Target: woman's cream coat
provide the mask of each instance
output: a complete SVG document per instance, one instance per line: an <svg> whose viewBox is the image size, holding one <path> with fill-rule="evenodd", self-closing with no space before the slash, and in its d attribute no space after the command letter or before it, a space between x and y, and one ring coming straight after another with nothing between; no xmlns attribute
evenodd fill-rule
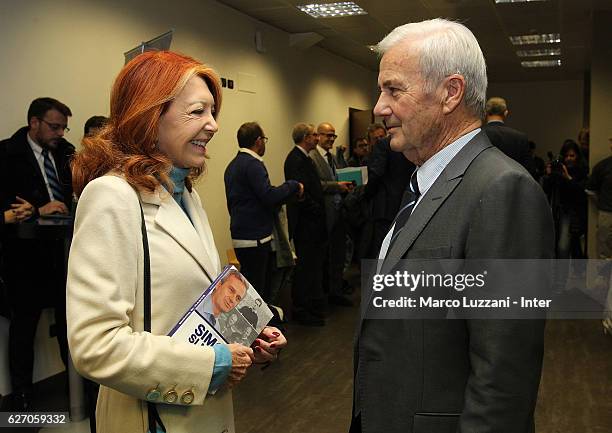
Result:
<svg viewBox="0 0 612 433"><path fill-rule="evenodd" d="M68 267L67 304L68 333L71 355L77 369L82 375L102 384L97 407L98 433L142 433L147 431L147 396L153 388L159 390L158 407L161 418L170 433L217 433L234 431L231 391L222 389L213 396L207 394L214 364L214 352L211 348L199 347L176 341L166 335L176 322L210 283L203 269L214 279L220 272L220 262L207 217L196 192L183 192L183 200L189 217L162 187L153 194L140 194L147 227L151 263L152 333L143 333L143 253L138 195L121 176L107 175L90 182L80 197ZM177 391L178 399L174 404L163 404L164 396L171 390ZM190 390L196 398L187 405Z"/></svg>

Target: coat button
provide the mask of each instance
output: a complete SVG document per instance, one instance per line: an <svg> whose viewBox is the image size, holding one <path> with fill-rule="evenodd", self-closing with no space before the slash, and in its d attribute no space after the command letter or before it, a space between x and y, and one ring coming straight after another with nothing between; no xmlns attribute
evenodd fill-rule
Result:
<svg viewBox="0 0 612 433"><path fill-rule="evenodd" d="M173 389L170 390L164 394L163 400L167 403L174 403L178 400L178 396L177 392Z"/></svg>
<svg viewBox="0 0 612 433"><path fill-rule="evenodd" d="M148 391L146 395L146 400L151 401L156 401L161 397L161 393L157 388L153 388Z"/></svg>
<svg viewBox="0 0 612 433"><path fill-rule="evenodd" d="M187 405L191 404L194 400L195 398L194 393L190 390L183 393L183 395L181 397L181 401L182 403Z"/></svg>

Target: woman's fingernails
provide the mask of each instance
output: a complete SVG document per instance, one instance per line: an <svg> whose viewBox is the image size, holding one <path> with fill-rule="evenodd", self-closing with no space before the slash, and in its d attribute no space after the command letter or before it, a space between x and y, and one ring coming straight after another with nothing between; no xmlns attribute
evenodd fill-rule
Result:
<svg viewBox="0 0 612 433"><path fill-rule="evenodd" d="M270 344L270 348L276 348L276 344L275 343L271 343L273 344Z"/></svg>
<svg viewBox="0 0 612 433"><path fill-rule="evenodd" d="M261 352L262 352L262 348L260 346L256 346L255 349L256 351Z"/></svg>

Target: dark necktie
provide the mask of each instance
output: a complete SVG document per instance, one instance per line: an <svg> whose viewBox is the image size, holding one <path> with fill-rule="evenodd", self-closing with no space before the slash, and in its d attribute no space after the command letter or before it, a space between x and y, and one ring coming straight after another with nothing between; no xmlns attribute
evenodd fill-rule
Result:
<svg viewBox="0 0 612 433"><path fill-rule="evenodd" d="M417 178L416 171L414 171L411 177L408 187L404 193L401 206L399 211L395 218L394 223L395 224L393 233L389 245L389 250L393 243L397 238L407 222L420 195Z"/></svg>
<svg viewBox="0 0 612 433"><path fill-rule="evenodd" d="M43 149L42 154L44 158L44 166L45 172L53 197L51 197L51 200L64 201L64 195L61 188L58 177L50 157L49 153L47 149Z"/></svg>
<svg viewBox="0 0 612 433"><path fill-rule="evenodd" d="M332 173L334 176L336 175L335 166L332 155L331 154L328 150L326 154L327 161L331 169Z"/></svg>

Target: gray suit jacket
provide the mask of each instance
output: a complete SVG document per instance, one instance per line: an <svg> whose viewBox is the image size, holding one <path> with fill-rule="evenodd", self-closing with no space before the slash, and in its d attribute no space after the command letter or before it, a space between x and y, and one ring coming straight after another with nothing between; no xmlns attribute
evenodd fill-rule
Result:
<svg viewBox="0 0 612 433"><path fill-rule="evenodd" d="M362 316L358 324L355 348L355 388L363 433L451 433L526 433L534 431L533 417L542 365L544 321L537 320L367 320ZM552 258L554 243L552 216L541 188L521 166L491 145L485 134L481 131L453 159L421 200L382 264L382 273L390 273L401 259Z"/></svg>
<svg viewBox="0 0 612 433"><path fill-rule="evenodd" d="M326 225L329 233L341 217L341 209L342 199L341 190L335 177L326 159L322 157L318 150L315 148L309 152L309 155L314 162L317 173L319 177L324 195L324 203L326 215Z"/></svg>

